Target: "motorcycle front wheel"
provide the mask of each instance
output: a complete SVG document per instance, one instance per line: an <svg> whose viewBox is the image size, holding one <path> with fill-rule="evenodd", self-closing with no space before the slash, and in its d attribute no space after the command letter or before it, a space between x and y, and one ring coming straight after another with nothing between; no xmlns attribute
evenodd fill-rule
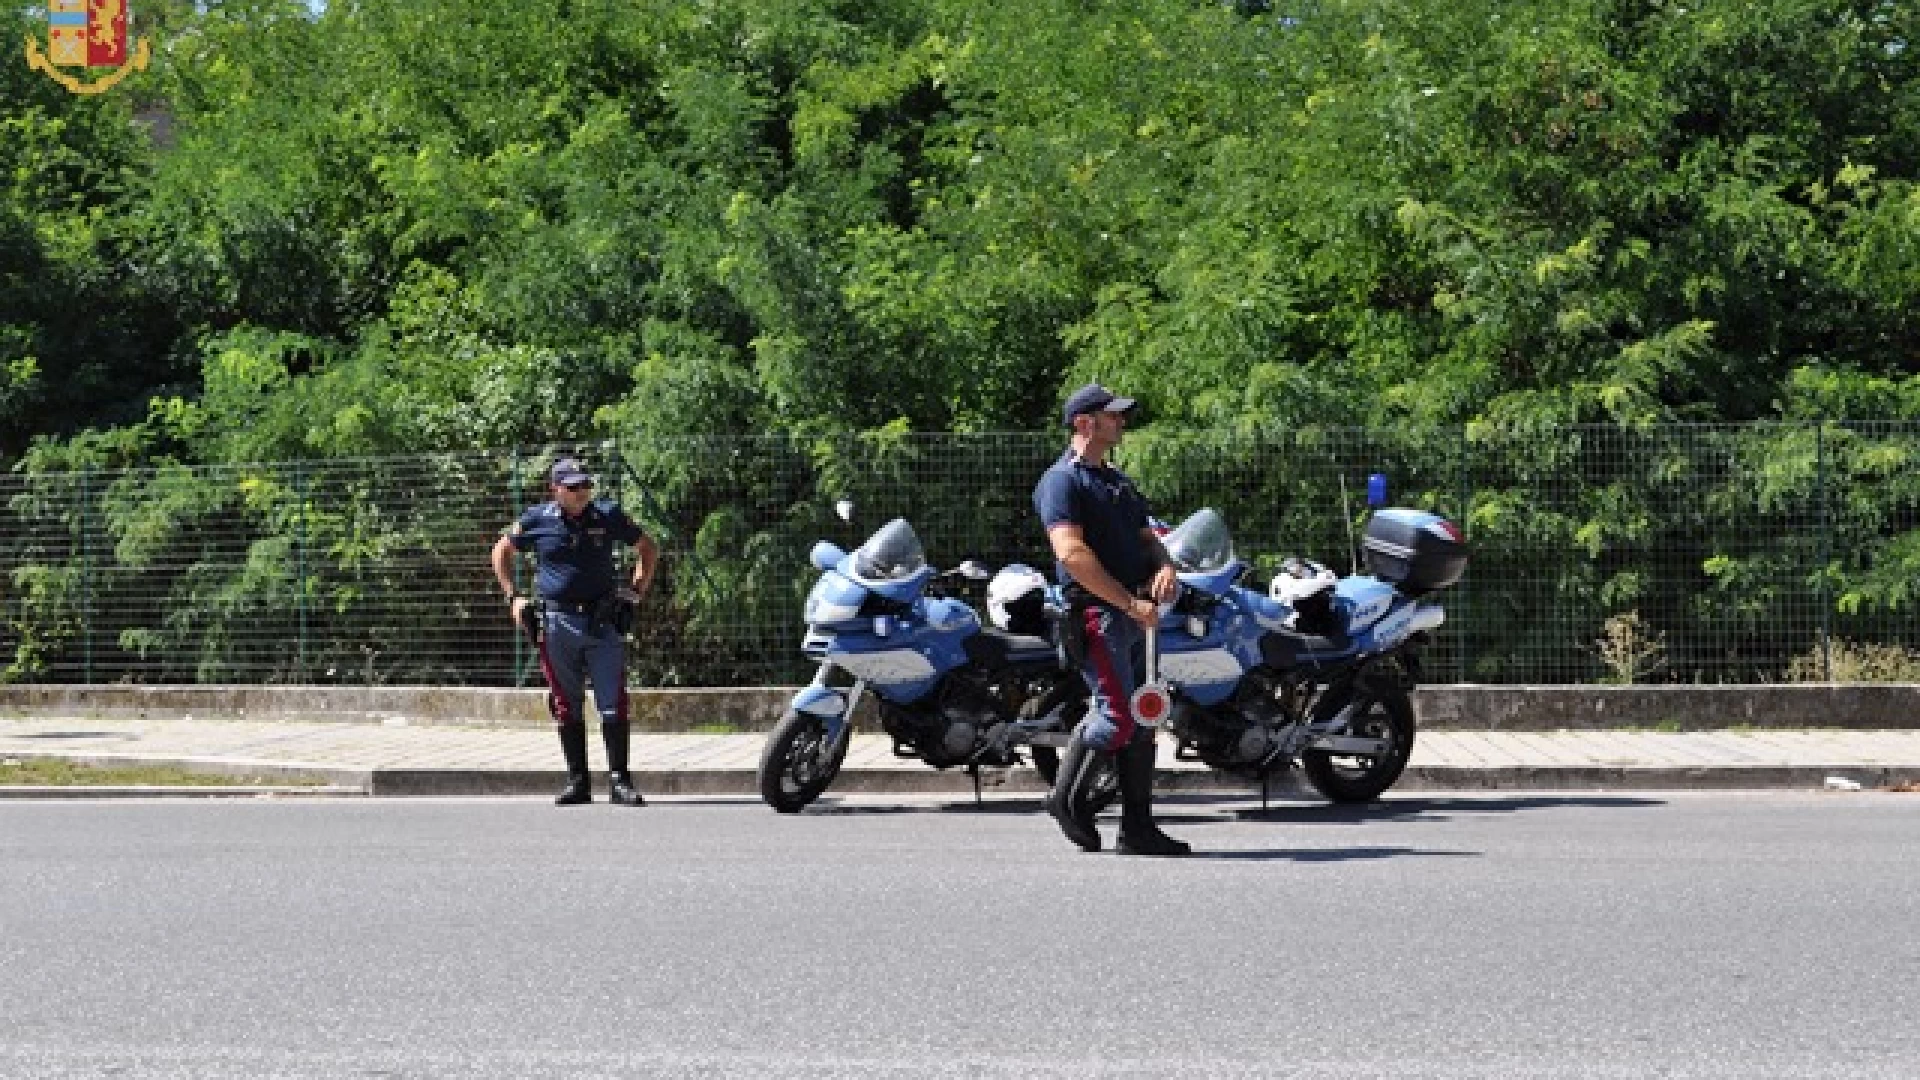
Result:
<svg viewBox="0 0 1920 1080"><path fill-rule="evenodd" d="M780 813L796 813L813 801L832 783L844 762L850 740L851 723L842 726L839 738L829 745L826 722L820 717L788 709L770 733L758 769L758 779L763 800Z"/></svg>
<svg viewBox="0 0 1920 1080"><path fill-rule="evenodd" d="M1415 716L1406 690L1374 678L1353 690L1361 697L1360 707L1346 730L1351 736L1387 740L1387 751L1378 755L1336 755L1326 750L1309 747L1301 755L1301 764L1308 779L1328 800L1344 804L1372 802L1398 780L1411 756L1416 734ZM1336 712L1352 699L1350 695L1322 707Z"/></svg>

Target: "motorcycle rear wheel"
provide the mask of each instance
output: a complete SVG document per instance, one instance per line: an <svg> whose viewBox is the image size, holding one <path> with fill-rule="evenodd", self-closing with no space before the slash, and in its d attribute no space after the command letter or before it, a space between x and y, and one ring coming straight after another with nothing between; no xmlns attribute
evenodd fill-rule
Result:
<svg viewBox="0 0 1920 1080"><path fill-rule="evenodd" d="M1328 799L1339 804L1367 803L1376 799L1399 779L1411 755L1416 735L1416 722L1410 699L1404 689L1375 678L1355 688L1363 700L1347 731L1353 736L1388 739L1388 752L1375 756L1338 756L1310 747L1301 754L1302 767L1309 781ZM1334 711L1344 707L1350 698L1327 703L1323 708Z"/></svg>
<svg viewBox="0 0 1920 1080"><path fill-rule="evenodd" d="M828 747L826 722L820 717L788 709L770 733L757 770L762 799L779 813L796 813L819 797L837 776L844 762L850 740L851 724L844 725L835 745Z"/></svg>

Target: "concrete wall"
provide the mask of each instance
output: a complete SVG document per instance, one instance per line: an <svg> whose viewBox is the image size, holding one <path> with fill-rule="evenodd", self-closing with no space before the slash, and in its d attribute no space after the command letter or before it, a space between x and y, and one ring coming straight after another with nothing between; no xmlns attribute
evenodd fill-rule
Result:
<svg viewBox="0 0 1920 1080"><path fill-rule="evenodd" d="M353 687L338 686L66 685L33 684L0 686L0 714L75 715L137 714L324 722L394 723L525 728L550 727L545 690L417 686ZM687 730L708 725L748 730L772 727L793 692L793 688L745 688L631 692L630 719L641 730Z"/></svg>
<svg viewBox="0 0 1920 1080"><path fill-rule="evenodd" d="M1730 728L1920 728L1920 684L1808 684L1740 686L1497 686L1461 684L1421 688L1415 702L1422 726L1438 730L1582 730L1632 728L1676 730ZM110 716L125 714L373 723L437 724L535 728L548 726L544 690L434 687L54 685L0 685L0 715ZM703 727L758 730L772 726L794 691L790 686L731 689L639 690L629 695L632 720L641 730L686 730Z"/></svg>
<svg viewBox="0 0 1920 1080"><path fill-rule="evenodd" d="M1788 684L1697 686L1510 686L1455 684L1420 688L1415 699L1420 725L1438 730L1590 730L1636 728L1660 730L1705 730L1743 727L1764 728L1920 729L1920 684Z"/></svg>

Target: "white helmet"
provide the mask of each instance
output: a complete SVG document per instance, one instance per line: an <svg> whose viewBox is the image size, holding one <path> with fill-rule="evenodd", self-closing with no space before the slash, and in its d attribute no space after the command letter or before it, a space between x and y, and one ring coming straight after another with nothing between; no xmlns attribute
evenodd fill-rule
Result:
<svg viewBox="0 0 1920 1080"><path fill-rule="evenodd" d="M987 590L987 604L990 618L994 626L1001 630L1021 634L1040 636L1046 633L1044 610L1047 582L1045 577L1028 565L1013 562L1001 568L990 581Z"/></svg>
<svg viewBox="0 0 1920 1080"><path fill-rule="evenodd" d="M1330 568L1313 561L1292 556L1283 561L1279 572L1271 581L1269 594L1272 599L1297 610L1301 608L1302 602L1332 592L1338 578Z"/></svg>

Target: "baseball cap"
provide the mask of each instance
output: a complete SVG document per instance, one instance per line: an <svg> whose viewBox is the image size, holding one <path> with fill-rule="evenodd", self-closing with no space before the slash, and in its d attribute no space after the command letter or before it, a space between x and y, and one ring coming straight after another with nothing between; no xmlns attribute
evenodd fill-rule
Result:
<svg viewBox="0 0 1920 1080"><path fill-rule="evenodd" d="M591 485L592 479L580 461L573 457L562 457L555 460L550 470L550 483L557 485L566 485L586 483Z"/></svg>
<svg viewBox="0 0 1920 1080"><path fill-rule="evenodd" d="M1063 421L1065 426L1072 427L1073 418L1078 415L1097 412L1125 412L1135 407L1134 399L1118 396L1101 385L1090 383L1074 391L1066 400L1063 410Z"/></svg>

